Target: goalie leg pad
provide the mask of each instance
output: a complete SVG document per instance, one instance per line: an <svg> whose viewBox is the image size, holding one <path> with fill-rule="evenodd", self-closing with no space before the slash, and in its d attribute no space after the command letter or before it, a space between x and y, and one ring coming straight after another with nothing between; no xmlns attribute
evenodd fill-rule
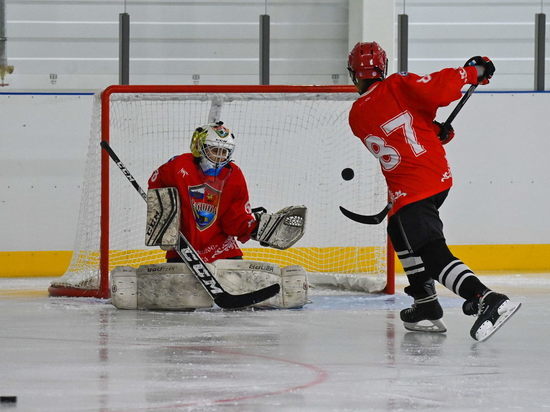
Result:
<svg viewBox="0 0 550 412"><path fill-rule="evenodd" d="M279 309L296 308L301 307L307 303L307 273L299 266L290 266L282 269L277 265L268 262L226 259L214 262L215 272L215 276L222 285L229 293L236 294L241 294L250 292L270 285L278 282L282 288L278 294L267 300L253 305L253 307L262 308L275 308Z"/></svg>
<svg viewBox="0 0 550 412"><path fill-rule="evenodd" d="M128 266L121 266L119 267L115 267L111 272L111 302L117 309L137 309L137 284L136 269Z"/></svg>
<svg viewBox="0 0 550 412"><path fill-rule="evenodd" d="M144 309L171 310L187 310L201 308L209 308L213 306L213 300L201 284L191 272L184 263L161 263L163 264L141 265L137 271L137 309Z"/></svg>
<svg viewBox="0 0 550 412"><path fill-rule="evenodd" d="M180 210L179 197L177 188L171 187L166 188L149 189L147 195L147 218L145 242L146 246L159 246L167 248L176 247L179 237L180 215Z"/></svg>
<svg viewBox="0 0 550 412"><path fill-rule="evenodd" d="M271 214L266 213L261 214L258 228L256 234L251 237L258 241L263 245L283 250L288 248L295 244L304 234L307 207L303 206L288 206L275 213Z"/></svg>
<svg viewBox="0 0 550 412"><path fill-rule="evenodd" d="M279 266L267 262L227 259L221 259L214 262L215 272L215 276L226 291L229 293L237 295L247 293L276 283L280 283L280 270ZM276 308L281 307L280 292L269 299L251 306L261 308Z"/></svg>
<svg viewBox="0 0 550 412"><path fill-rule="evenodd" d="M307 273L299 264L282 268L281 273L281 278L282 278L280 295L282 296L282 304L284 308L297 308L302 307L309 302L308 297L309 284L308 283Z"/></svg>
<svg viewBox="0 0 550 412"><path fill-rule="evenodd" d="M137 269L130 267L115 267L111 273L111 303L119 309L152 309L175 310L186 310L200 308L209 308L213 306L213 302L211 298L194 276L183 263L172 263L168 264L145 265Z"/></svg>

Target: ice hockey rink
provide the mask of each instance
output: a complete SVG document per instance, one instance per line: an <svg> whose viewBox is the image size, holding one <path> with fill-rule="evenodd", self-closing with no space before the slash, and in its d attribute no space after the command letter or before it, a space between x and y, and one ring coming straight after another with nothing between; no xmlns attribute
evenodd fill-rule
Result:
<svg viewBox="0 0 550 412"><path fill-rule="evenodd" d="M550 408L550 368L547 354L550 337L550 281L547 274L479 276L485 283L524 304L519 312L486 342L476 343L468 334L474 319L461 313L462 300L439 287L448 332L444 334L407 333L399 319L399 310L410 304L410 300L403 292L403 276L398 277L396 295L375 295L311 289L309 304L300 310L256 310L224 311L217 308L191 312L133 311L116 309L108 301L83 298L49 298L46 291L51 278L0 279L0 396L9 401L17 397L15 402L0 402L0 411L92 411L111 412L134 411L374 411L425 410L468 411L515 410L536 411Z"/></svg>

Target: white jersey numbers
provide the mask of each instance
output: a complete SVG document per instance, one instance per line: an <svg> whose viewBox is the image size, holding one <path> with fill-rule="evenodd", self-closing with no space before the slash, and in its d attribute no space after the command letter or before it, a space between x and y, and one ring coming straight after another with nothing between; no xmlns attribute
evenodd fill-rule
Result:
<svg viewBox="0 0 550 412"><path fill-rule="evenodd" d="M415 156L419 156L426 152L426 149L418 142L416 134L413 127L413 117L408 111L404 111L385 123L381 125L382 131L388 136L393 133L401 131L405 141L411 149ZM368 149L379 161L384 170L389 171L398 166L401 161L401 156L396 148L388 144L385 139L374 135L369 135L364 140L364 144Z"/></svg>
<svg viewBox="0 0 550 412"><path fill-rule="evenodd" d="M398 129L402 129L405 136L407 142L410 146L416 157L426 152L425 148L420 144L417 139L416 134L413 128L413 119L411 114L407 111L400 114L392 119L381 126L387 137L392 133Z"/></svg>
<svg viewBox="0 0 550 412"><path fill-rule="evenodd" d="M369 135L364 139L364 143L367 148L379 161L383 170L390 171L397 167L401 160L401 157L396 149L388 144L383 138L373 135Z"/></svg>
<svg viewBox="0 0 550 412"><path fill-rule="evenodd" d="M428 74L417 80L418 83L427 83L432 80L432 79L431 75Z"/></svg>

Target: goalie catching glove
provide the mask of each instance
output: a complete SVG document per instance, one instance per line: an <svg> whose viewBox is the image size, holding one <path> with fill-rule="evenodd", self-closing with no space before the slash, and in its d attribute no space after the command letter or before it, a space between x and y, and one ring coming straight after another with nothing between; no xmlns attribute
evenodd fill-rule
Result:
<svg viewBox="0 0 550 412"><path fill-rule="evenodd" d="M303 236L305 228L306 210L305 206L302 205L298 206L288 206L275 213L270 214L263 208L257 208L253 209L254 216L258 222L258 227L256 231L251 237L263 246L267 246L283 250L292 246Z"/></svg>

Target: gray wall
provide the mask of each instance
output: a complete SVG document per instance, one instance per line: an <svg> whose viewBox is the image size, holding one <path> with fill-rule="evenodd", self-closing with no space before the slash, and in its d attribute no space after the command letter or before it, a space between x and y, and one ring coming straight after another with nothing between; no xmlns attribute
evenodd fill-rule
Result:
<svg viewBox="0 0 550 412"><path fill-rule="evenodd" d="M550 220L541 218L541 212L550 202L550 164L547 159L550 148L547 132L550 128L550 119L547 113L550 106L550 93L475 93L453 123L458 136L446 147L455 182L448 200L442 209L449 244L550 244ZM0 122L2 126L2 150L0 154L0 215L2 219L2 235L0 239L0 251L55 250L72 250L77 228L77 223L93 100L92 96L0 96ZM343 167L361 168L350 159L349 164L340 164L325 183L336 188L343 184L338 172ZM290 160L279 167L298 171L296 176L308 176L300 169L301 163ZM437 119L444 120L455 104L439 111ZM364 210L364 205L349 203L344 205L355 211ZM346 183L346 190L353 190L359 178ZM372 160L366 149L360 149L360 155ZM335 168L335 162L318 166L322 168ZM235 158L240 165L242 153L242 147ZM254 195L253 178L248 177ZM349 144L359 143L353 137ZM97 145L97 136L91 144ZM136 195L130 187L130 195Z"/></svg>
<svg viewBox="0 0 550 412"><path fill-rule="evenodd" d="M457 185L447 211L449 215L448 234L452 243L547 243L550 230L528 216L537 216L540 206L548 203L547 122L548 95L491 96L475 95L455 123L456 130L470 137L453 142L450 158L456 166ZM18 96L0 96L1 152L0 175L4 196L2 217L10 222L4 226L4 242L0 250L41 250L70 249L75 231L82 170L88 139L92 97ZM132 17L131 82L193 84L192 74L200 74L200 83L258 83L258 16L265 12L265 1L139 1L127 1L126 10ZM98 90L118 81L118 14L124 11L124 2L111 0L6 0L7 9L8 63L15 65L15 72L6 79L10 85L0 89L4 92L23 90ZM487 54L495 59L497 70L494 81L483 90L524 90L533 88L534 14L550 7L550 1L516 1L506 0L462 1L408 0L404 10L410 17L410 70L421 73L430 72L447 65L457 66L473 54ZM303 84L328 84L347 81L344 67L347 54L348 0L269 0L267 10L272 20L272 83ZM463 224L472 207L481 212L471 230ZM397 13L403 12L403 0L395 2ZM478 202L484 193L490 193L490 202ZM50 72L58 75L55 84L50 78ZM516 220L515 210L523 215Z"/></svg>
<svg viewBox="0 0 550 412"><path fill-rule="evenodd" d="M266 12L265 1L232 1L228 0L208 1L138 1L127 1L126 10L131 17L130 82L136 84L193 84L193 74L199 74L201 84L257 84L259 80L259 16ZM124 1L78 0L60 1L42 0L7 0L8 61L17 68L10 78L10 87L16 89L99 89L118 82L118 14L124 11ZM346 82L345 59L347 52L347 25L348 13L347 0L283 0L275 1L269 0L267 10L271 17L271 82L281 84L332 84L332 74L339 74L342 82ZM56 84L52 84L49 73L57 75Z"/></svg>
<svg viewBox="0 0 550 412"><path fill-rule="evenodd" d="M535 14L543 12L548 14L550 10L550 1L508 0L481 0L442 1L436 0L408 1L398 0L396 4L397 13L403 13L403 6L409 17L410 58L409 71L420 73L429 73L442 67L462 65L466 59L474 55L490 56L498 69L489 88L500 90L534 90L534 52ZM550 43L546 40L546 90L550 81ZM548 37L550 16L547 15L546 39Z"/></svg>

